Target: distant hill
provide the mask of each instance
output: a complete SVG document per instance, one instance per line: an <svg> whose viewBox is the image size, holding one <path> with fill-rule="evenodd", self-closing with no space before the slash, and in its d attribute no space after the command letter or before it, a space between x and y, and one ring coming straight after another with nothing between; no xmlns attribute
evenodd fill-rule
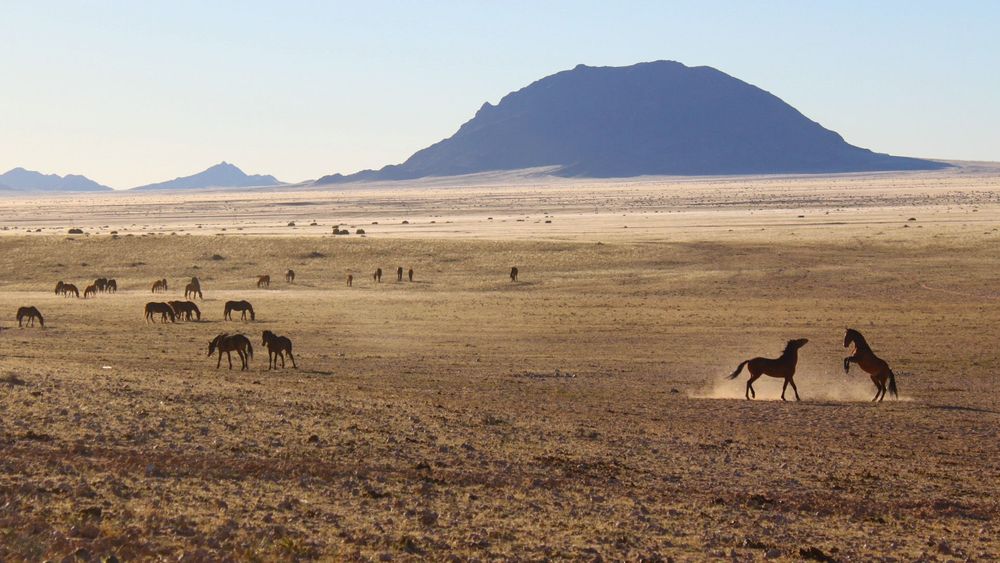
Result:
<svg viewBox="0 0 1000 563"><path fill-rule="evenodd" d="M452 136L415 153L402 164L347 175L335 174L318 179L317 184L367 180L398 180L550 166L556 166L555 175L570 177L627 177L643 175L697 175L846 172L933 169L949 167L944 163L882 154L848 144L840 135L819 125L774 95L710 67L689 67L674 61L658 61L623 67L590 67L583 65L544 78L506 96L495 106L487 103Z"/></svg>
<svg viewBox="0 0 1000 563"><path fill-rule="evenodd" d="M148 190L161 190L174 189L179 190L213 188L240 187L272 186L283 184L274 177L269 175L248 175L234 165L224 161L194 175L177 178L173 180L136 187L132 189L143 191Z"/></svg>
<svg viewBox="0 0 1000 563"><path fill-rule="evenodd" d="M8 191L29 192L75 192L108 191L112 188L100 184L89 179L84 176L70 174L62 177L56 174L46 174L17 167L0 175L0 188Z"/></svg>

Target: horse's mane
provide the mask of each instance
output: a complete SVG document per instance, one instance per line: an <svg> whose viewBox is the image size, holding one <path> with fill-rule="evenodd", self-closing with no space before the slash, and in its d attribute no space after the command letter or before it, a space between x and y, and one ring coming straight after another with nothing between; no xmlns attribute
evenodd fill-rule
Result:
<svg viewBox="0 0 1000 563"><path fill-rule="evenodd" d="M792 353L798 350L802 346L796 346L797 340L789 340L786 344L785 348L782 352L782 355Z"/></svg>

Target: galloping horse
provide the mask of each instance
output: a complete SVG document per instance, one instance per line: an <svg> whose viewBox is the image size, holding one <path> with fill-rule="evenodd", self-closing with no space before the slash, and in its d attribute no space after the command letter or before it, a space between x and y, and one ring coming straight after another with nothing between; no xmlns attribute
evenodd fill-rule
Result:
<svg viewBox="0 0 1000 563"><path fill-rule="evenodd" d="M849 373L850 362L856 363L863 370L868 373L877 390L873 401L881 402L887 390L895 398L899 398L894 374L885 361L876 356L861 333L853 329L847 328L843 347L848 348L853 342L855 349L853 356L843 358L845 373Z"/></svg>
<svg viewBox="0 0 1000 563"><path fill-rule="evenodd" d="M382 273L382 269L381 268L377 268L377 269L373 275L373 279L376 283L380 283L381 281Z"/></svg>
<svg viewBox="0 0 1000 563"><path fill-rule="evenodd" d="M516 266L511 268L510 275L511 282L515 282L517 281L518 273L518 269Z"/></svg>
<svg viewBox="0 0 1000 563"><path fill-rule="evenodd" d="M173 309L177 317L181 317L183 314L185 321L193 321L192 315L196 316L197 320L200 321L200 310L195 303L188 301L170 301L168 303Z"/></svg>
<svg viewBox="0 0 1000 563"><path fill-rule="evenodd" d="M71 294L78 298L80 297L80 293L77 287L73 284L64 284L62 287L62 294L67 297Z"/></svg>
<svg viewBox="0 0 1000 563"><path fill-rule="evenodd" d="M285 279L287 283L294 283L295 276L295 272L290 269L286 271L285 275Z"/></svg>
<svg viewBox="0 0 1000 563"><path fill-rule="evenodd" d="M348 274L347 277L347 285L348 287L352 287L353 281L353 276L352 274Z"/></svg>
<svg viewBox="0 0 1000 563"><path fill-rule="evenodd" d="M259 288L269 288L270 282L270 275L262 275L258 277L257 286Z"/></svg>
<svg viewBox="0 0 1000 563"><path fill-rule="evenodd" d="M176 322L176 317L174 311L169 304L160 302L150 302L146 304L144 311L144 315L146 322L155 322L154 315L159 313L161 316L161 322L166 323L169 316L170 323Z"/></svg>
<svg viewBox="0 0 1000 563"><path fill-rule="evenodd" d="M27 319L26 324L29 326L34 326L34 320L37 318L41 326L44 327L44 320L41 314L37 308L33 306L29 306L25 307L19 307L16 314L19 327L21 327L24 320Z"/></svg>
<svg viewBox="0 0 1000 563"><path fill-rule="evenodd" d="M236 351L241 361L241 370L248 370L249 359L253 358L253 351L251 343L248 338L241 334L231 335L224 333L215 337L209 344L208 353L209 358L218 348L218 353L217 370L220 366L222 353L226 352L229 363L229 369L232 369L231 352Z"/></svg>
<svg viewBox="0 0 1000 563"><path fill-rule="evenodd" d="M402 266L397 267L397 282L401 282L402 281L403 273L404 271Z"/></svg>
<svg viewBox="0 0 1000 563"><path fill-rule="evenodd" d="M110 293L116 293L117 291L117 285L116 280L112 278L107 281L107 284L106 291Z"/></svg>
<svg viewBox="0 0 1000 563"><path fill-rule="evenodd" d="M255 313L251 304L248 301L243 300L239 301L227 301L224 310L224 320L232 320L232 311L241 311L241 319L246 321L246 315L248 311L250 314L250 320L255 320Z"/></svg>
<svg viewBox="0 0 1000 563"><path fill-rule="evenodd" d="M55 287L55 295L65 294L64 293L64 289L65 285L63 281L59 280L61 281L58 281Z"/></svg>
<svg viewBox="0 0 1000 563"><path fill-rule="evenodd" d="M408 276L409 282L413 282L414 271L411 267L408 271Z"/></svg>
<svg viewBox="0 0 1000 563"><path fill-rule="evenodd" d="M204 299L199 285L193 282L185 285L185 289L184 298L193 298L196 296L199 298Z"/></svg>
<svg viewBox="0 0 1000 563"><path fill-rule="evenodd" d="M292 343L290 339L286 337L277 335L266 329L262 334L262 344L268 348L269 360L269 365L268 369L277 368L277 361L280 356L283 369L285 366L284 356L286 351L293 364L293 368L297 368L294 357L292 354Z"/></svg>
<svg viewBox="0 0 1000 563"><path fill-rule="evenodd" d="M84 291L84 297L85 299L89 297L96 296L98 291L98 287L94 284L93 284L86 287Z"/></svg>
<svg viewBox="0 0 1000 563"><path fill-rule="evenodd" d="M151 292L155 293L159 291L166 292L168 289L167 279L162 279L160 280L156 280L152 285Z"/></svg>
<svg viewBox="0 0 1000 563"><path fill-rule="evenodd" d="M785 379L781 399L785 400L785 392L789 384L792 386L796 400L800 400L793 378L795 372L798 356L798 349L808 343L808 339L789 340L781 356L777 359L771 359L759 357L744 361L737 368L727 379L735 379L746 364L750 375L746 387L746 399L756 398L752 383L762 375L767 375L773 377Z"/></svg>

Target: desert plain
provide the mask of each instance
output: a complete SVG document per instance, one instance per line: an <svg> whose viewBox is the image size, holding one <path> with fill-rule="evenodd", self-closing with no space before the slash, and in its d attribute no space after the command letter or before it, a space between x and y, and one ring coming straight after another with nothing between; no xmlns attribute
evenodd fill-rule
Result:
<svg viewBox="0 0 1000 563"><path fill-rule="evenodd" d="M215 192L7 197L0 211L0 560L662 560L990 561L1000 558L1000 269L1000 165L963 163L945 171L817 176L572 180L536 175L486 175L452 180ZM795 375L802 401L782 402L780 380L762 378L754 401L744 400L745 377L725 379L741 361L756 356L775 357L792 338L808 338ZM898 375L899 399L873 404L874 385L856 366L844 374L846 327L859 329ZM201 322L144 323L143 304L181 298L183 284L196 275L202 281ZM222 332L248 334L255 348L248 372L206 356L209 339ZM263 329L292 338L298 367L268 371ZM99 277L116 278L119 293L80 300L52 294L59 279L83 287ZM248 299L257 311L256 321L222 321L223 302L231 299ZM45 316L45 327L18 328L13 312L21 305L36 305ZM150 294L150 284L163 277L170 283L167 294ZM396 267L414 268L414 282L396 280ZM264 273L273 279L267 290L254 283Z"/></svg>

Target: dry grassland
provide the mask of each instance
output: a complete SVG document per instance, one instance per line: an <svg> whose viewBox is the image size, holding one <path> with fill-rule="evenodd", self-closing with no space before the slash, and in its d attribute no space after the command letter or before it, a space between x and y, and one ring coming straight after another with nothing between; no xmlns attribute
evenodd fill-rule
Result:
<svg viewBox="0 0 1000 563"><path fill-rule="evenodd" d="M145 224L109 211L108 200L27 200L2 203L0 221L10 227L0 244L0 560L86 558L199 560L370 559L786 559L827 556L834 560L993 560L1000 557L1000 405L997 346L1000 327L997 174L870 175L863 186L821 192L822 179L746 180L745 198L716 185L580 186L581 193L598 200L598 214L571 207L570 186L429 190L440 199L413 191L303 192L252 195L237 221L218 215L188 220L152 210ZM800 403L778 401L780 381L760 381L757 401L742 400L745 378L724 380L740 361L756 355L776 357L787 339L809 337L799 364ZM901 400L870 404L875 388L856 368L844 375L842 338L847 325L859 329L898 373ZM166 277L174 300L191 275L203 280L203 323L145 324L141 314L153 280ZM209 339L222 331L247 333L256 348L250 372L220 369L206 355ZM292 337L300 369L267 372L262 329ZM83 286L100 275L118 279L119 293L86 300L57 297L51 291L57 279ZM247 298L257 310L257 322L222 322L223 302ZM267 212L270 203L316 200L315 218ZM45 313L46 328L18 328L12 313L28 303ZM182 209L194 198L155 195L126 208L159 205ZM329 235L333 223L364 227L368 237ZM415 268L415 283L395 282L395 267ZM256 275L271 274L271 290L255 289ZM296 284L282 282L287 267L297 271ZM68 226L83 226L88 235L66 236ZM506 278L512 264L521 270L518 284ZM375 267L384 269L383 284L370 280ZM223 196L204 196L207 210Z"/></svg>

